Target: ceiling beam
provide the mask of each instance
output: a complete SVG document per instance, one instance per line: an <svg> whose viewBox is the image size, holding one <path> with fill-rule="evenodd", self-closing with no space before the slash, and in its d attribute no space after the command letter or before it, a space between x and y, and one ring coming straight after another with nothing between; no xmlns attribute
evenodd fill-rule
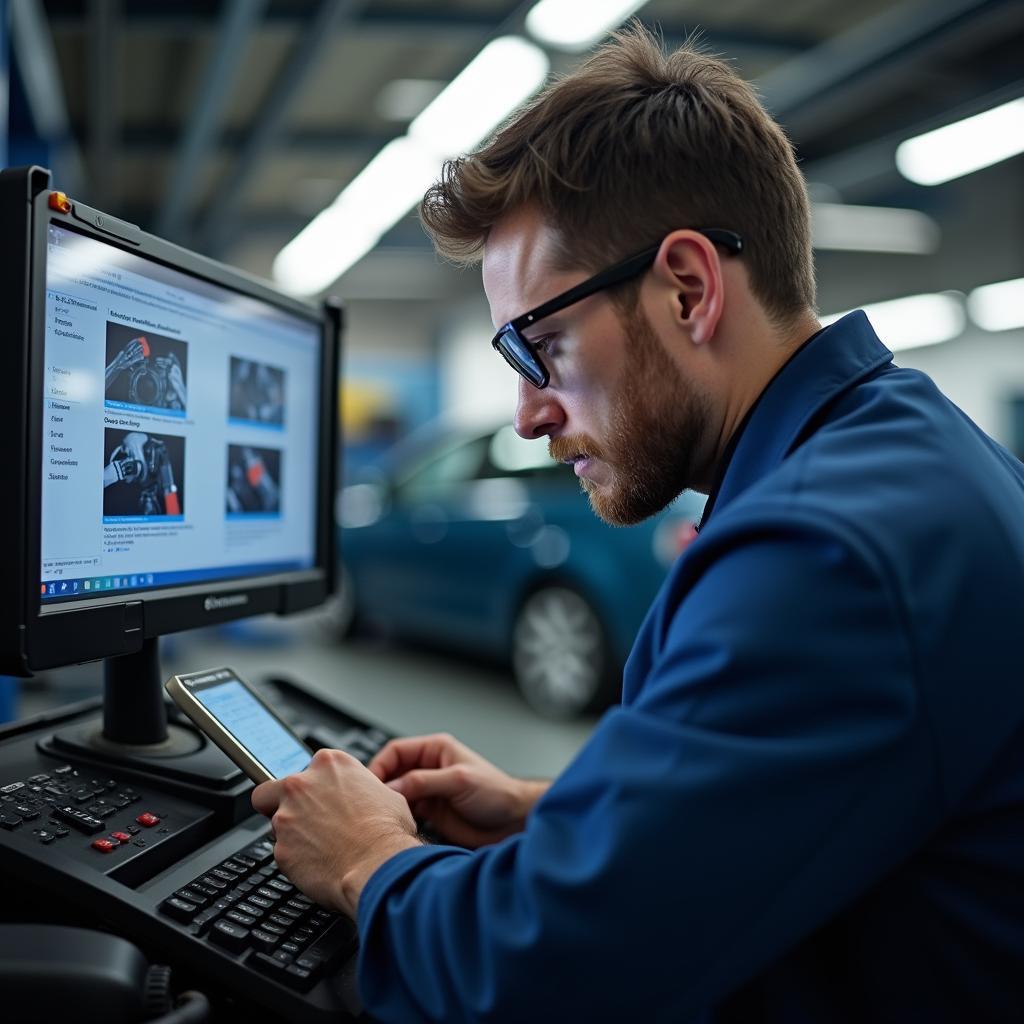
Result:
<svg viewBox="0 0 1024 1024"><path fill-rule="evenodd" d="M110 208L114 196L112 184L115 176L117 156L116 151L119 55L119 0L89 0L88 66L88 160L90 172L90 199L93 204L103 209Z"/></svg>
<svg viewBox="0 0 1024 1024"><path fill-rule="evenodd" d="M274 148L292 103L318 64L325 48L334 41L335 33L343 22L357 15L368 0L321 0L314 14L304 25L291 55L275 78L236 160L214 195L198 237L199 246L210 253L220 249L241 201L245 189L258 169L265 154Z"/></svg>
<svg viewBox="0 0 1024 1024"><path fill-rule="evenodd" d="M376 2L352 20L352 30L360 34L381 37L447 39L460 45L481 35L500 31L521 31L525 15L532 4L516 5L512 12L452 9L431 5L418 9L406 6L391 7ZM668 46L678 46L696 30L711 48L734 54L747 51L782 58L803 52L818 42L817 36L790 30L776 32L733 25L716 26L684 21L678 18L645 19L641 10L639 17L662 34ZM217 18L216 9L206 0L124 0L126 20L133 26L147 26L163 31L193 32L212 24ZM268 0L263 22L269 27L296 27L308 21L311 9L288 0ZM47 15L52 25L62 30L75 30L83 25L81 0L47 0ZM518 15L518 24L511 23Z"/></svg>
<svg viewBox="0 0 1024 1024"><path fill-rule="evenodd" d="M8 6L11 49L15 56L36 132L50 146L52 166L57 175L60 187L72 193L80 192L86 182L86 171L79 147L70 129L67 107L54 43L41 0L19 0Z"/></svg>
<svg viewBox="0 0 1024 1024"><path fill-rule="evenodd" d="M769 110L795 138L810 137L824 125L849 118L852 113L873 105L881 95L891 95L896 84L913 78L938 47L955 43L963 53L964 32L981 19L995 26L1019 0L907 0L802 53L760 77L757 84Z"/></svg>
<svg viewBox="0 0 1024 1024"><path fill-rule="evenodd" d="M223 11L215 43L210 54L186 130L181 138L174 164L169 175L165 198L156 221L156 233L177 240L184 234L184 223L198 175L216 143L215 136L225 105L237 78L250 35L262 16L267 0L230 0Z"/></svg>
<svg viewBox="0 0 1024 1024"><path fill-rule="evenodd" d="M901 186L921 190L922 186L915 186L903 179L896 168L895 153L899 144L905 140L936 128L974 115L1024 95L1024 79L1020 79L997 90L945 109L940 115L905 127L900 130L855 147L817 159L801 167L808 182L825 184L836 190L846 199L859 199L863 192L870 196L885 190L885 180L899 181ZM929 195L932 191L924 187L921 195Z"/></svg>

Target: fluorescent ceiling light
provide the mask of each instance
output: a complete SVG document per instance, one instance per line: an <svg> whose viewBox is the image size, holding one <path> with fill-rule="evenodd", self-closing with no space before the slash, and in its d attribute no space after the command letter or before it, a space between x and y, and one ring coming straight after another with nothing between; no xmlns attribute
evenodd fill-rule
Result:
<svg viewBox="0 0 1024 1024"><path fill-rule="evenodd" d="M443 160L472 149L515 109L541 87L549 70L548 58L541 49L523 39L509 36L493 40L412 122L407 135L390 142L339 195L335 201L320 214L276 256L273 267L274 279L284 288L297 294L312 295L326 288L375 246L384 233L411 210L441 175Z"/></svg>
<svg viewBox="0 0 1024 1024"><path fill-rule="evenodd" d="M587 0L586 4L577 0L539 0L527 15L525 23L528 30L537 40L549 46L572 51L582 51L591 47L645 4L646 0Z"/></svg>
<svg viewBox="0 0 1024 1024"><path fill-rule="evenodd" d="M938 246L941 233L936 221L920 211L909 209L863 206L821 202L812 205L812 236L814 248L818 249L918 254L933 253Z"/></svg>
<svg viewBox="0 0 1024 1024"><path fill-rule="evenodd" d="M286 289L301 294L314 294L326 287L376 245L382 235L409 211L440 175L442 161L405 136L389 143L342 192L334 202L314 218L307 227L278 254L273 265L274 278Z"/></svg>
<svg viewBox="0 0 1024 1024"><path fill-rule="evenodd" d="M958 336L963 330L966 320L963 304L958 294L938 293L911 296L861 307L881 340L890 350L895 351L942 343ZM850 311L821 318L823 325L831 324Z"/></svg>
<svg viewBox="0 0 1024 1024"><path fill-rule="evenodd" d="M1019 98L968 118L904 141L896 150L896 165L903 177L923 185L937 185L981 169L1024 152L1024 98Z"/></svg>
<svg viewBox="0 0 1024 1024"><path fill-rule="evenodd" d="M405 122L409 121L423 111L426 106L438 96L445 86L446 82L430 79L395 79L384 86L377 98L375 105L377 112L387 120Z"/></svg>
<svg viewBox="0 0 1024 1024"><path fill-rule="evenodd" d="M409 126L409 136L426 148L444 157L456 156L475 147L514 110L541 87L549 70L549 59L540 48L519 37L506 36L491 41Z"/></svg>
<svg viewBox="0 0 1024 1024"><path fill-rule="evenodd" d="M992 331L1000 331L1024 327L1024 277L979 287L973 290L968 297L968 310L973 321L985 330Z"/></svg>

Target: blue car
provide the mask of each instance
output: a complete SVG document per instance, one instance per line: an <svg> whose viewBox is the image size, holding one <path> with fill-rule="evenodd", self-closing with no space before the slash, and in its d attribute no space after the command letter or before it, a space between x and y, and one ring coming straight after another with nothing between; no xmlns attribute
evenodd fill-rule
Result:
<svg viewBox="0 0 1024 1024"><path fill-rule="evenodd" d="M394 448L377 472L345 488L339 496L338 515L342 583L334 611L337 630L344 635L361 623L376 623L395 633L454 650L497 658L511 665L517 685L531 706L549 717L569 717L606 706L619 695L622 667L639 625L672 560L692 539L705 499L688 491L668 510L635 528L611 528L595 516L570 467L552 462L542 441L526 442L506 425L486 430L431 429Z"/></svg>

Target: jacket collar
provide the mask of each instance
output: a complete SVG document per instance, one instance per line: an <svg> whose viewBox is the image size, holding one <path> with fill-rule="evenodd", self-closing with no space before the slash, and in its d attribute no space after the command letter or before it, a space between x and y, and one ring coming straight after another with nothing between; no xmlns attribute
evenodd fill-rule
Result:
<svg viewBox="0 0 1024 1024"><path fill-rule="evenodd" d="M792 451L810 420L827 404L862 379L892 361L892 354L879 340L862 310L847 315L819 332L793 354L759 396L730 444L716 487L712 488L701 523L702 528L715 510L721 509L774 468Z"/></svg>

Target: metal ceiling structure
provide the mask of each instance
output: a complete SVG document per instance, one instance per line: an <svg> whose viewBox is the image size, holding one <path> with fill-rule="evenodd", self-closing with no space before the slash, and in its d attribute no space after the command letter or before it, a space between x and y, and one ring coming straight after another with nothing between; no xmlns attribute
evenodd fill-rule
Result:
<svg viewBox="0 0 1024 1024"><path fill-rule="evenodd" d="M38 132L51 144L52 160L68 187L97 206L267 276L271 257L387 143L408 126L381 113L377 99L395 78L449 80L498 34L520 31L532 3L517 0L11 0L11 46ZM673 45L697 31L708 46L733 60L743 75L756 80L765 100L793 138L810 181L850 201L918 207L949 221L950 238L989 215L993 258L1022 267L1020 209L1000 218L955 186L936 191L911 185L898 176L892 159L897 142L923 128L988 104L995 96L1024 95L1024 5L1017 0L796 0L782 5L753 0L650 0L638 13ZM409 217L386 235L378 251L429 252L415 219ZM993 208L1021 184L1021 157L985 174ZM570 69L580 57L552 52L555 73Z"/></svg>

